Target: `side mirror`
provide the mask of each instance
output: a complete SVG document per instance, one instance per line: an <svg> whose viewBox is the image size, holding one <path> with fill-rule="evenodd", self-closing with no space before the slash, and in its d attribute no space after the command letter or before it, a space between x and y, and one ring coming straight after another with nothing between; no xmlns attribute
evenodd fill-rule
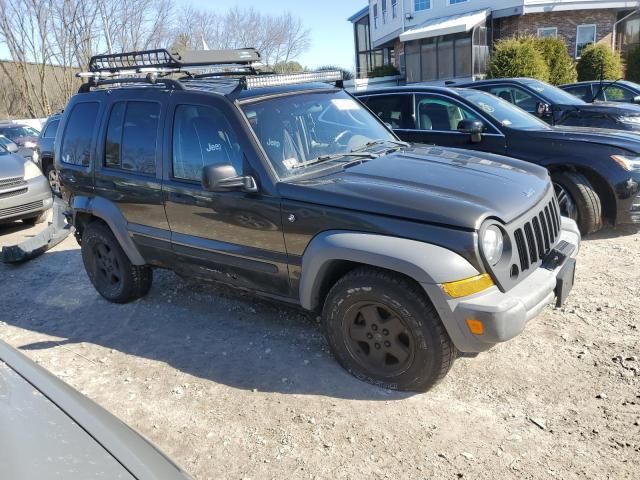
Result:
<svg viewBox="0 0 640 480"><path fill-rule="evenodd" d="M633 97L633 103L636 104L640 104L640 95Z"/></svg>
<svg viewBox="0 0 640 480"><path fill-rule="evenodd" d="M255 192L258 190L254 178L250 176L239 176L234 167L230 164L214 164L203 167L202 184L204 189L210 191L242 190L248 192Z"/></svg>
<svg viewBox="0 0 640 480"><path fill-rule="evenodd" d="M459 122L457 129L459 132L471 134L471 143L478 143L482 141L482 134L485 130L485 126L482 121L469 119L464 119Z"/></svg>
<svg viewBox="0 0 640 480"><path fill-rule="evenodd" d="M551 108L549 104L542 102L538 102L536 105L536 114L540 117L544 117L549 116L551 112Z"/></svg>

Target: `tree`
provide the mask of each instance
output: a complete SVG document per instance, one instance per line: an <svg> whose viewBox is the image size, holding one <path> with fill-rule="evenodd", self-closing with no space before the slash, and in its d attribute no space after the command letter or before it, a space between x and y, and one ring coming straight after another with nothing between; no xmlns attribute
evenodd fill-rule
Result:
<svg viewBox="0 0 640 480"><path fill-rule="evenodd" d="M339 71L341 72L343 76L343 80L350 80L354 78L354 74L350 71L334 65L327 65L319 67L315 70L318 71Z"/></svg>
<svg viewBox="0 0 640 480"><path fill-rule="evenodd" d="M273 66L273 71L277 73L297 73L302 72L306 69L298 62L296 61L290 61L288 62L282 62L278 63Z"/></svg>
<svg viewBox="0 0 640 480"><path fill-rule="evenodd" d="M537 38L534 40L536 48L539 50L549 70L549 75L548 82L554 85L559 85L576 82L577 74L575 64L568 51L565 41L557 37L545 37L543 38Z"/></svg>
<svg viewBox="0 0 640 480"><path fill-rule="evenodd" d="M608 46L600 44L595 44L587 47L583 50L577 64L578 81L595 80L616 80L623 77L623 69L622 62L618 54L612 51Z"/></svg>
<svg viewBox="0 0 640 480"><path fill-rule="evenodd" d="M491 78L514 77L529 77L547 81L550 74L549 69L540 51L536 46L532 38L511 38L502 40L496 42L489 66L489 75Z"/></svg>

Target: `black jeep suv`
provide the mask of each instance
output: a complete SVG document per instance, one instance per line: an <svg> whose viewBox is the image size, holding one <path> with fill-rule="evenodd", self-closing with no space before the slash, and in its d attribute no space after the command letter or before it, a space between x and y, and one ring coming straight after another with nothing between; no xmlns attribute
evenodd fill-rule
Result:
<svg viewBox="0 0 640 480"><path fill-rule="evenodd" d="M384 124L341 88L313 80L338 80L337 72L291 75L261 74L253 64L260 56L253 49L176 54L163 51L93 57L88 80L66 108L60 126L55 158L64 199L68 200L88 277L101 295L113 302L129 302L149 292L153 268L167 268L187 277L222 282L321 313L329 344L340 363L358 378L390 388L423 391L445 376L459 352L474 354L515 336L555 297L560 304L571 288L580 238L576 223L561 216L547 170L529 163L486 153L410 145L400 141ZM182 79L160 77L168 72L182 72Z"/></svg>

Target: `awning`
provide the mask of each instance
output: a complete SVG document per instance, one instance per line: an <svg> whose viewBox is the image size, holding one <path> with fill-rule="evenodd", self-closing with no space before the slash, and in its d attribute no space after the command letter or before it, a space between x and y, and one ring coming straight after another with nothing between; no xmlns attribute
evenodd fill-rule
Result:
<svg viewBox="0 0 640 480"><path fill-rule="evenodd" d="M467 32L483 22L484 22L490 13L489 9L433 19L426 22L421 25L404 32L399 37L402 42L444 35Z"/></svg>

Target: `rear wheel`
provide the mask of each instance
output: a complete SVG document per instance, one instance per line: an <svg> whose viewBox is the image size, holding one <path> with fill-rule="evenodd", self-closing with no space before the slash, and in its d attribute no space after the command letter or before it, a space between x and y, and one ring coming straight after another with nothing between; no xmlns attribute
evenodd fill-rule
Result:
<svg viewBox="0 0 640 480"><path fill-rule="evenodd" d="M152 281L152 269L148 266L137 266L132 264L120 246L117 240L107 225L101 222L94 221L86 226L82 235L81 250L84 265L91 282L99 293L106 299L115 303L127 303L143 296L149 291Z"/></svg>
<svg viewBox="0 0 640 480"><path fill-rule="evenodd" d="M341 278L330 291L324 305L323 318L326 334L333 353L344 368L359 379L385 388L410 391L426 391L436 384L446 375L453 363L456 351L437 313L424 293L413 282L399 275L371 268L358 268Z"/></svg>
<svg viewBox="0 0 640 480"><path fill-rule="evenodd" d="M560 172L552 175L552 180L562 215L571 218L576 221L582 235L587 235L597 231L602 228L602 210L601 201L588 179L580 173L574 172Z"/></svg>
<svg viewBox="0 0 640 480"><path fill-rule="evenodd" d="M45 175L49 182L52 191L55 195L60 196L60 184L59 175L57 171L54 167L53 163L50 163L45 169Z"/></svg>

